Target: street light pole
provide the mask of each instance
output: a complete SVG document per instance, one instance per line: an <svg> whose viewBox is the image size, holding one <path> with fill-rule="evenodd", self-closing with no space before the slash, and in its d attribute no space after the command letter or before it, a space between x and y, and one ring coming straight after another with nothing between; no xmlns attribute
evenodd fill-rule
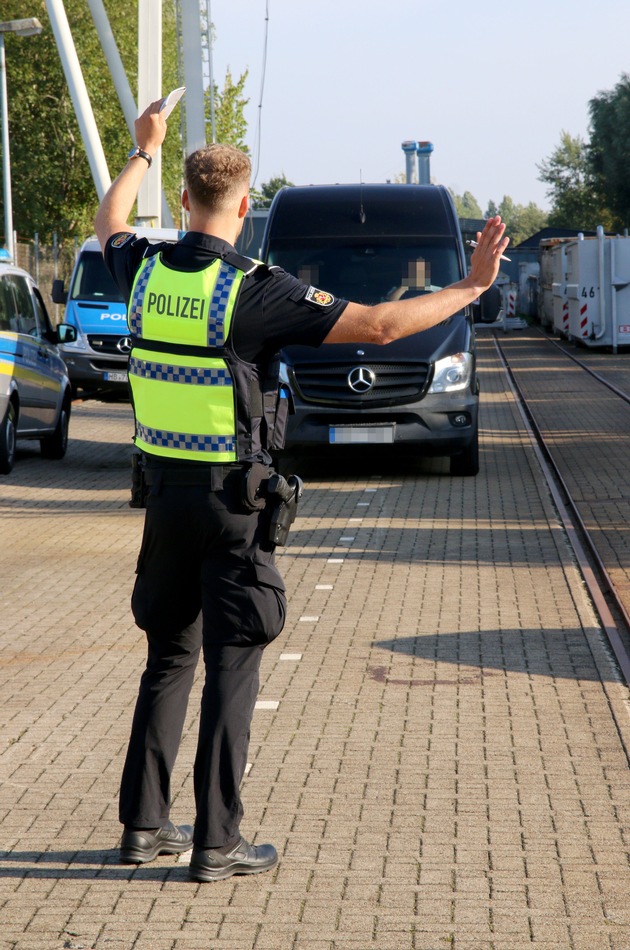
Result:
<svg viewBox="0 0 630 950"><path fill-rule="evenodd" d="M13 33L23 36L30 36L39 34L42 30L42 25L36 17L23 19L0 22L0 96L2 119L2 164L4 211L5 243L10 259L15 261L15 253L13 235L13 222L10 159L9 144L8 99L6 77L6 63L4 33Z"/></svg>
<svg viewBox="0 0 630 950"><path fill-rule="evenodd" d="M10 259L14 261L13 234L13 224L10 169L9 148L8 103L7 91L4 34L0 32L0 95L2 106L2 164L5 236L5 245Z"/></svg>

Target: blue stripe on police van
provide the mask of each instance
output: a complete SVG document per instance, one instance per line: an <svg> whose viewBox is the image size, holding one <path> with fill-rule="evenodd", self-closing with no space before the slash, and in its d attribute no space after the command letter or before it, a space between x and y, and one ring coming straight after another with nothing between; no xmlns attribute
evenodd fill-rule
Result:
<svg viewBox="0 0 630 950"><path fill-rule="evenodd" d="M213 294L211 299L208 326L208 345L214 347L220 347L224 345L225 339L225 320L230 294L238 272L235 268L225 262L221 262Z"/></svg>
<svg viewBox="0 0 630 950"><path fill-rule="evenodd" d="M147 263L140 274L134 288L129 309L129 326L131 334L138 337L142 337L142 325L141 321L142 309L146 288L153 269L158 259L158 255L154 255L148 259Z"/></svg>
<svg viewBox="0 0 630 950"><path fill-rule="evenodd" d="M179 450L206 452L235 452L235 442L233 436L215 436L179 433L156 429L136 423L136 437L147 444Z"/></svg>
<svg viewBox="0 0 630 950"><path fill-rule="evenodd" d="M180 366L164 363L152 362L132 356L129 361L129 373L138 377L150 379L195 385L217 385L231 387L233 383L229 370L222 368L209 368Z"/></svg>

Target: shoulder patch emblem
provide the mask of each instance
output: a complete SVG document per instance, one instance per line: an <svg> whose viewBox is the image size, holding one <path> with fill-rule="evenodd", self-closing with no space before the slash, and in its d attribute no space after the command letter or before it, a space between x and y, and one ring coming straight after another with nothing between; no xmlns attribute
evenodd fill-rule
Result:
<svg viewBox="0 0 630 950"><path fill-rule="evenodd" d="M335 298L329 293L318 289L310 285L306 294L305 299L323 308L326 308L330 306L335 302Z"/></svg>
<svg viewBox="0 0 630 950"><path fill-rule="evenodd" d="M131 232L126 232L118 235L111 243L111 248L120 248L123 246L136 236Z"/></svg>

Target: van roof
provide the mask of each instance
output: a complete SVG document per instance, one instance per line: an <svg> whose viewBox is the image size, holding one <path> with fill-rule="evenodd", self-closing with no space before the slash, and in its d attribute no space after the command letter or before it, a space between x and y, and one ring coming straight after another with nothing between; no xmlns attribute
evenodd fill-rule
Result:
<svg viewBox="0 0 630 950"><path fill-rule="evenodd" d="M140 237L145 237L154 243L164 241L168 241L177 242L186 232L175 229L165 228L156 228L138 227L133 232ZM100 245L96 236L91 236L81 246L81 251L100 251Z"/></svg>
<svg viewBox="0 0 630 950"><path fill-rule="evenodd" d="M336 184L329 185L286 187L277 193L272 206L268 226L268 233L279 239L289 236L293 239L327 237L371 237L393 235L401 237L422 236L459 237L459 228L451 196L444 186L434 185L425 186L406 184Z"/></svg>
<svg viewBox="0 0 630 950"><path fill-rule="evenodd" d="M29 278L34 282L34 277L26 270L20 267L9 260L0 259L0 275L6 275L8 274L21 276Z"/></svg>

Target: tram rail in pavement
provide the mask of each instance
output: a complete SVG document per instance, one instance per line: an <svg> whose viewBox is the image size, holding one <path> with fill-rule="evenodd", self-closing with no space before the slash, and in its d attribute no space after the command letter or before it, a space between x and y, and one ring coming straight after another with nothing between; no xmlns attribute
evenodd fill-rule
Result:
<svg viewBox="0 0 630 950"><path fill-rule="evenodd" d="M589 359L589 354L552 340L535 328L510 340L494 336L495 344L540 446L553 470L553 476L565 498L556 505L566 504L576 527L584 541L591 563L578 542L574 548L627 684L630 680L630 542L628 538L628 474L630 470L630 441L626 436L630 426L630 365L623 355L609 356L610 363Z"/></svg>

